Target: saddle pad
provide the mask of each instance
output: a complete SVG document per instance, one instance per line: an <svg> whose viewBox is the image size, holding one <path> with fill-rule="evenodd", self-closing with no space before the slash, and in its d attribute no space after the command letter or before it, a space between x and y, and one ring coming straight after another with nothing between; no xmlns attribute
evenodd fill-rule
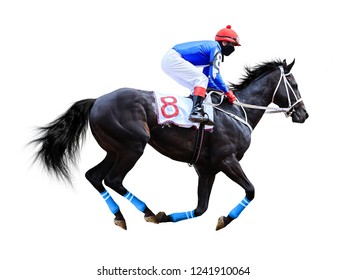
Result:
<svg viewBox="0 0 347 280"><path fill-rule="evenodd" d="M191 98L170 94L166 94L155 92L156 103L157 107L158 124L172 124L176 125L180 127L189 128L193 126L198 129L201 123L190 122L188 118L192 108L193 103ZM209 118L213 121L213 110L212 106L204 103L204 111L208 114ZM205 130L212 130L214 126L205 125ZM209 101L211 97L207 95L205 100Z"/></svg>

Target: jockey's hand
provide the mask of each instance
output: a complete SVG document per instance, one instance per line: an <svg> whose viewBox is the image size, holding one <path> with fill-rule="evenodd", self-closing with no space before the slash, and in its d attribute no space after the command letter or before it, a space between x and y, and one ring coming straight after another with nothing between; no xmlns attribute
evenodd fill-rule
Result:
<svg viewBox="0 0 347 280"><path fill-rule="evenodd" d="M236 98L232 91L230 90L226 93L225 94L229 102L229 103L233 104L236 99Z"/></svg>

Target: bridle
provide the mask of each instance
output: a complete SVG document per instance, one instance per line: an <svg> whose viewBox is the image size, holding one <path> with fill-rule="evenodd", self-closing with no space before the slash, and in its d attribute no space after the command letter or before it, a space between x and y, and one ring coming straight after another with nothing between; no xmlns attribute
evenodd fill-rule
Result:
<svg viewBox="0 0 347 280"><path fill-rule="evenodd" d="M279 109L283 109L286 116L286 117L290 117L295 110L295 106L299 103L302 102L302 98L298 98L297 94L295 92L286 77L287 76L291 74L290 72L286 74L285 75L284 70L282 66L279 66L281 73L281 75L278 83L276 87L272 98L272 102L274 102L275 96L280 85L282 80L283 80L285 86L287 98L288 100L288 107L286 108L277 108ZM293 104L291 103L290 94L289 90L290 90L295 99L295 101Z"/></svg>
<svg viewBox="0 0 347 280"><path fill-rule="evenodd" d="M263 106L248 104L237 101L233 103L240 106L248 108L264 110L268 113L281 113L281 112L285 113L286 117L290 117L295 110L295 106L299 103L302 102L302 98L299 98L288 81L287 76L291 74L289 71L289 73L285 73L283 67L284 66L279 66L281 73L279 80L273 94L271 103L272 102L273 103L276 95L281 84L282 80L283 80L285 86L287 98L288 100L288 106L287 108ZM292 104L290 97L291 92L295 99L295 102Z"/></svg>
<svg viewBox="0 0 347 280"><path fill-rule="evenodd" d="M237 99L233 104L237 105L241 107L244 113L245 119L243 119L236 115L231 113L224 110L219 107L223 100L222 97L219 104L215 104L205 101L207 104L212 106L216 109L221 111L243 123L252 131L252 127L248 124L247 114L244 108L249 108L254 109L265 110L265 113L279 113L283 112L286 117L290 117L295 111L295 107L298 103L302 102L302 98L299 98L288 81L287 76L292 73L285 73L283 66L279 66L281 74L278 82L273 94L271 103L274 103L275 97L283 80L285 86L288 103L288 108L277 107L261 106L250 104L239 102ZM214 93L221 95L225 98L223 93L216 91L210 91L209 94ZM290 97L290 92L294 96L295 100L293 105Z"/></svg>

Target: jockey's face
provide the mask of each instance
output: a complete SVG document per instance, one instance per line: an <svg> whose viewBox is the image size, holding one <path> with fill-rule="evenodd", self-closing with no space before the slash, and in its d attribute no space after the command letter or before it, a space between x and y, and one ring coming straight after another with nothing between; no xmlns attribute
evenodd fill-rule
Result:
<svg viewBox="0 0 347 280"><path fill-rule="evenodd" d="M222 54L226 56L228 56L235 50L234 46L232 42L224 41L222 41Z"/></svg>

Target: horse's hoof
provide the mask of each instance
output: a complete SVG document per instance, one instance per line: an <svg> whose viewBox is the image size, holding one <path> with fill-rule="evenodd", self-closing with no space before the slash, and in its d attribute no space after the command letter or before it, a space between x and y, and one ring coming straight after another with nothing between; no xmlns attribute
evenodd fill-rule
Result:
<svg viewBox="0 0 347 280"><path fill-rule="evenodd" d="M222 215L218 220L216 228L216 232L217 231L225 227L226 225L224 221L224 217Z"/></svg>
<svg viewBox="0 0 347 280"><path fill-rule="evenodd" d="M121 228L125 230L127 230L127 228L125 220L118 220L114 219L114 223L115 225L120 227Z"/></svg>
<svg viewBox="0 0 347 280"><path fill-rule="evenodd" d="M216 228L216 230L219 230L225 227L231 223L231 222L235 219L229 216L221 216L218 220Z"/></svg>
<svg viewBox="0 0 347 280"><path fill-rule="evenodd" d="M159 223L172 221L171 220L169 216L167 216L165 212L160 212L155 215L155 216L158 222Z"/></svg>
<svg viewBox="0 0 347 280"><path fill-rule="evenodd" d="M151 215L153 216L144 217L145 221L147 222L156 223L154 224L159 224L159 223L156 216L155 215Z"/></svg>
<svg viewBox="0 0 347 280"><path fill-rule="evenodd" d="M158 223L162 222L164 216L165 217L166 216L165 212L160 212L155 215L156 219L158 222Z"/></svg>

